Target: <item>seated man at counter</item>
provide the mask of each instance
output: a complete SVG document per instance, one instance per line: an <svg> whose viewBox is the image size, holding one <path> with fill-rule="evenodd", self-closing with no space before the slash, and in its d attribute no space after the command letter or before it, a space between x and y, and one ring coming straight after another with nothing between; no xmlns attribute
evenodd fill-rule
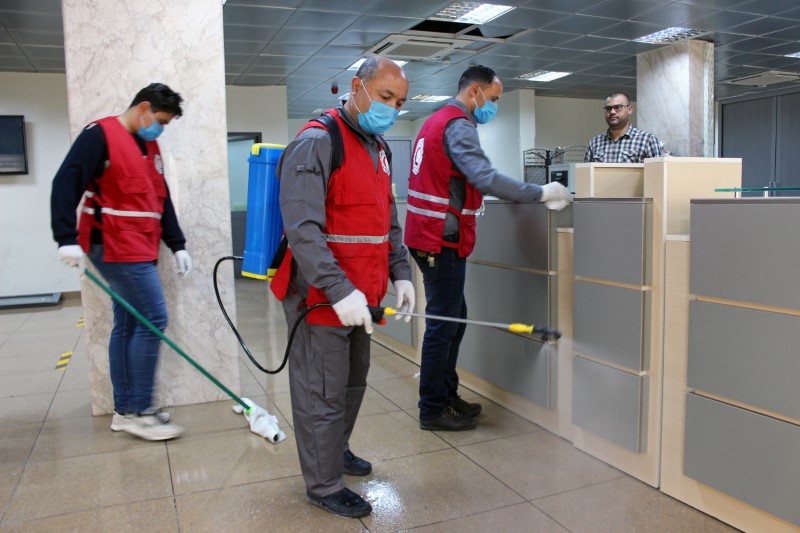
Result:
<svg viewBox="0 0 800 533"><path fill-rule="evenodd" d="M625 163L641 163L646 158L658 157L662 156L661 143L653 134L633 127L629 122L633 109L630 99L625 93L617 92L611 94L606 98L604 108L605 120L609 127L607 131L592 138L587 147L584 158L584 162Z"/></svg>

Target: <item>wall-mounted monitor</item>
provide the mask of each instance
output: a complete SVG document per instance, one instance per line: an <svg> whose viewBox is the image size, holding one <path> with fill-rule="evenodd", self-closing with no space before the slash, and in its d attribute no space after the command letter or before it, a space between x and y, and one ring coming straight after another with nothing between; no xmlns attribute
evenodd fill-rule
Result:
<svg viewBox="0 0 800 533"><path fill-rule="evenodd" d="M0 115L0 174L28 174L28 168L25 137L25 127L24 116L18 115Z"/></svg>

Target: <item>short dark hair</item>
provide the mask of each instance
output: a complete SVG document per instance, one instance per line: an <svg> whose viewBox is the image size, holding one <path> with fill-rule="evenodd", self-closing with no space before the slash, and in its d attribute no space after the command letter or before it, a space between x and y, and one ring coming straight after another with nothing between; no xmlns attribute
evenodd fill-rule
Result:
<svg viewBox="0 0 800 533"><path fill-rule="evenodd" d="M135 106L142 102L150 102L153 112L165 112L170 114L177 118L182 116L182 111L181 104L183 100L179 93L175 92L166 85L161 83L152 83L138 92L131 103L130 107Z"/></svg>
<svg viewBox="0 0 800 533"><path fill-rule="evenodd" d="M629 96L625 93L621 92L613 92L606 97L606 101L607 100L615 96L621 96L625 98L629 106L631 100Z"/></svg>
<svg viewBox="0 0 800 533"><path fill-rule="evenodd" d="M475 65L467 68L462 74L458 83L458 91L459 93L474 82L477 82L481 87L485 87L491 84L497 76L491 68L480 65Z"/></svg>

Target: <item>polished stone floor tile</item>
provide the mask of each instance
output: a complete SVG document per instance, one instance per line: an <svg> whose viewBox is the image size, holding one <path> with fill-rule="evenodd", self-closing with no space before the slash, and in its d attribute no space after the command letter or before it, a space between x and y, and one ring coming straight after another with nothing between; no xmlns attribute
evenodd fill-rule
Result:
<svg viewBox="0 0 800 533"><path fill-rule="evenodd" d="M673 533L694 532L713 533L738 531L680 502L639 481L626 477L537 500L532 503L575 533Z"/></svg>
<svg viewBox="0 0 800 533"><path fill-rule="evenodd" d="M0 526L0 533L43 533L76 532L84 533L127 532L150 532L167 533L179 531L176 510L173 497L152 500L65 514L8 525L4 523Z"/></svg>
<svg viewBox="0 0 800 533"><path fill-rule="evenodd" d="M47 420L83 418L83 417L92 417L91 398L85 390L67 390L63 391L59 390L54 397L52 406L47 416Z"/></svg>
<svg viewBox="0 0 800 533"><path fill-rule="evenodd" d="M409 409L416 408L418 404L419 394L419 377L410 376L398 378L375 381L368 380L369 385L396 405L402 409Z"/></svg>
<svg viewBox="0 0 800 533"><path fill-rule="evenodd" d="M305 499L305 487L300 476L226 488L176 497L181 530L195 533L244 532L295 532L354 533L366 531L360 520L337 517L307 503Z"/></svg>
<svg viewBox="0 0 800 533"><path fill-rule="evenodd" d="M178 439L167 444L175 494L184 494L300 475L300 467L293 433L289 432L285 440L275 445L245 429L227 431L224 435L186 440Z"/></svg>
<svg viewBox="0 0 800 533"><path fill-rule="evenodd" d="M8 377L36 373L40 373L52 371L55 372L55 367L62 353L70 350L53 350L43 353L32 351L17 351L17 347L13 349L9 348L13 355L7 355L0 357L0 368L2 368L2 375ZM4 346L11 346L7 344Z"/></svg>
<svg viewBox="0 0 800 533"><path fill-rule="evenodd" d="M413 529L413 533L475 533L498 532L564 533L570 532L529 503L522 503L495 510L475 514L452 520L437 523Z"/></svg>
<svg viewBox="0 0 800 533"><path fill-rule="evenodd" d="M88 365L84 362L78 361L71 361L64 372L64 376L59 387L59 391L64 392L74 390L83 390L88 392L90 388L89 374Z"/></svg>
<svg viewBox="0 0 800 533"><path fill-rule="evenodd" d="M172 492L166 446L133 449L110 453L28 464L16 489L4 518L4 523L11 523L71 512L82 511L126 503L170 496Z"/></svg>
<svg viewBox="0 0 800 533"><path fill-rule="evenodd" d="M145 447L159 447L159 443L140 439L124 432L115 432L110 429L111 415L95 417L88 416L76 418L47 419L43 425L30 458L30 462L41 462L74 457L85 456Z"/></svg>
<svg viewBox="0 0 800 533"><path fill-rule="evenodd" d="M6 398L0 398L0 429L26 424L44 421L53 399L53 393L46 393Z"/></svg>
<svg viewBox="0 0 800 533"><path fill-rule="evenodd" d="M168 410L174 422L184 427L186 431L181 439L203 438L210 436L224 434L229 431L245 428L249 430L249 423L242 414L235 413L232 408L236 404L232 399L223 401L183 406L170 407ZM271 414L277 417L280 428L285 431L290 426L280 414L272 403L263 396L254 396L248 398L259 406L265 409Z"/></svg>
<svg viewBox="0 0 800 533"><path fill-rule="evenodd" d="M4 426L0 424L0 464L23 464L27 461L42 427L42 423L29 423L27 424L21 424Z"/></svg>
<svg viewBox="0 0 800 533"><path fill-rule="evenodd" d="M523 502L522 498L456 450L449 449L441 451L384 461L371 475L364 478L351 478L347 479L349 487L369 501L373 507L373 514L363 519L370 531L395 531L454 519Z"/></svg>
<svg viewBox="0 0 800 533"><path fill-rule="evenodd" d="M0 512L5 508L13 492L16 487L21 476L24 468L22 464L0 464Z"/></svg>
<svg viewBox="0 0 800 533"><path fill-rule="evenodd" d="M63 376L63 371L59 371L51 369L46 371L27 374L9 375L0 375L0 398L16 396L22 396L34 394L55 393Z"/></svg>
<svg viewBox="0 0 800 533"><path fill-rule="evenodd" d="M568 442L545 431L538 431L532 433L461 447L460 451L525 498L529 500L583 487L624 476L621 472L590 456L576 449Z"/></svg>
<svg viewBox="0 0 800 533"><path fill-rule="evenodd" d="M402 411L391 412L358 417L350 443L351 451L371 462L378 463L384 460L430 452L448 448L448 444L431 432L422 431L418 430L418 423L410 416ZM379 468L377 463L375 468Z"/></svg>
<svg viewBox="0 0 800 533"><path fill-rule="evenodd" d="M477 426L474 430L451 432L453 431L442 431L434 432L441 438L454 447L458 447L536 431L541 431L541 427L490 401L477 397L461 396L472 402L479 402L482 406L482 412L476 418ZM419 416L419 410L415 408L405 411L418 422Z"/></svg>
<svg viewBox="0 0 800 533"><path fill-rule="evenodd" d="M419 373L419 366L396 354L388 355L382 355L373 353L371 357L370 368L367 380L371 383L377 381L401 377L413 376ZM372 343L373 350L377 344Z"/></svg>

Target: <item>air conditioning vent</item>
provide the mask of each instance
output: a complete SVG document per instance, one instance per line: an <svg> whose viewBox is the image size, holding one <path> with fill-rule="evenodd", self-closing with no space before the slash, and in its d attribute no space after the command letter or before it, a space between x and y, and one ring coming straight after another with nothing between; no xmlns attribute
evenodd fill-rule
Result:
<svg viewBox="0 0 800 533"><path fill-rule="evenodd" d="M724 81L725 83L748 86L758 87L762 87L775 84L800 81L800 74L791 72L773 70L767 71L733 78Z"/></svg>
<svg viewBox="0 0 800 533"><path fill-rule="evenodd" d="M472 40L438 37L426 37L392 34L368 50L366 54L379 55L393 59L438 61L455 51L472 43Z"/></svg>

